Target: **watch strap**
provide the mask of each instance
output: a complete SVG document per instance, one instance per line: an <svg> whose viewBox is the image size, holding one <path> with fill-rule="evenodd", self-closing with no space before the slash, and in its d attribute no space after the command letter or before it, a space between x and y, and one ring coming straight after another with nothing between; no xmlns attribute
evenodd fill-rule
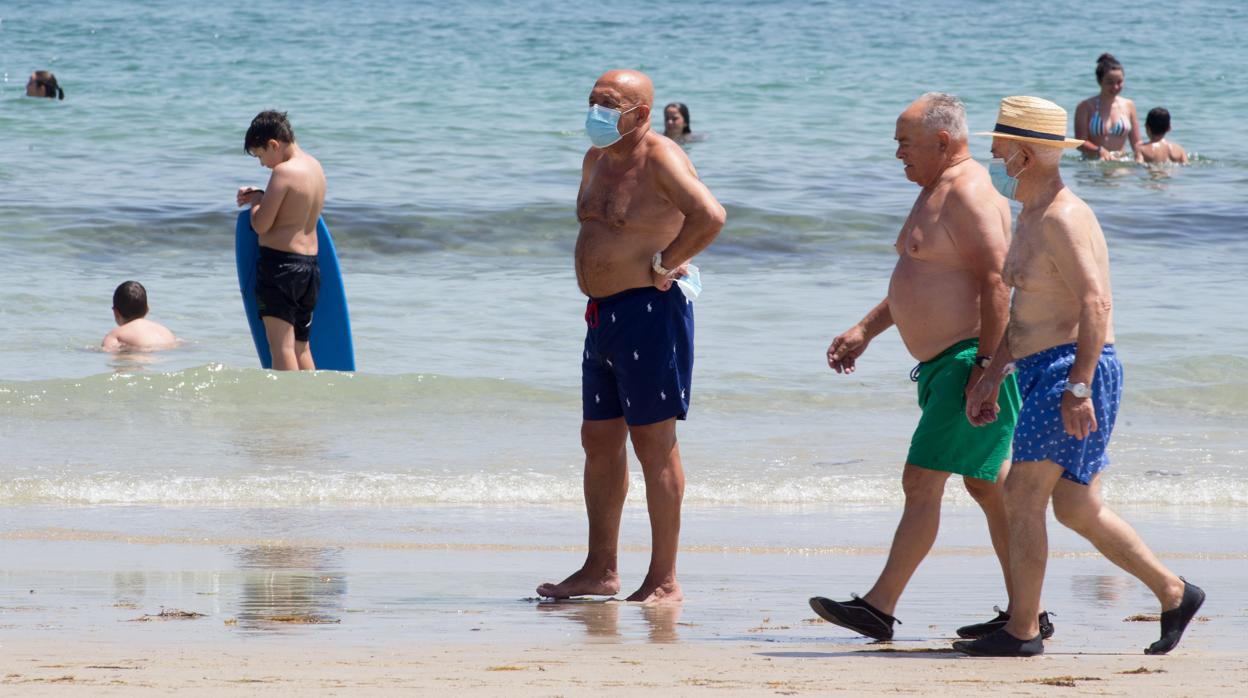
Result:
<svg viewBox="0 0 1248 698"><path fill-rule="evenodd" d="M1082 399L1090 398L1092 393L1091 387L1087 384L1083 383L1076 383L1067 381L1064 390L1069 392L1077 398Z"/></svg>
<svg viewBox="0 0 1248 698"><path fill-rule="evenodd" d="M662 265L662 251L660 251L655 253L652 259L652 268L655 273L665 278L669 278L674 274L673 270L668 269Z"/></svg>

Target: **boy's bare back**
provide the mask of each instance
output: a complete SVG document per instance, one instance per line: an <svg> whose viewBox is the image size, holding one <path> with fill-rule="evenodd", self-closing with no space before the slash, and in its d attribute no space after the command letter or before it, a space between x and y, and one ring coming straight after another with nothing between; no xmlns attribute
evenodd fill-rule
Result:
<svg viewBox="0 0 1248 698"><path fill-rule="evenodd" d="M1180 145L1164 140L1154 141L1142 146L1140 151L1145 162L1151 164L1172 162L1170 163L1188 164L1188 157L1184 149Z"/></svg>
<svg viewBox="0 0 1248 698"><path fill-rule="evenodd" d="M256 264L256 299L273 359L273 368L279 370L315 370L315 364L309 344L313 317L320 283L318 263L317 225L326 195L326 181L320 162L300 149L286 113L267 109L254 118L244 139L244 152L259 159L261 165L273 171L267 189L239 188L236 204L249 207L251 227L257 233L260 249Z"/></svg>
<svg viewBox="0 0 1248 698"><path fill-rule="evenodd" d="M268 110L257 115L249 128L244 141L244 152L257 158L262 166L272 170L268 186L263 190L243 186L238 190L237 205L250 207L252 227L258 235L260 247L307 256L315 256L318 252L316 229L326 194L326 180L320 163L299 146L285 113Z"/></svg>
<svg viewBox="0 0 1248 698"><path fill-rule="evenodd" d="M160 324L145 318L136 318L112 330L102 341L102 350L110 352L128 350L151 351L172 348L179 343L178 338L167 328Z"/></svg>
<svg viewBox="0 0 1248 698"><path fill-rule="evenodd" d="M320 162L291 143L291 153L289 159L275 165L269 182L259 203L252 211L253 227L257 230L261 246L283 251L306 255L317 255L317 221L321 214L326 192L326 181Z"/></svg>

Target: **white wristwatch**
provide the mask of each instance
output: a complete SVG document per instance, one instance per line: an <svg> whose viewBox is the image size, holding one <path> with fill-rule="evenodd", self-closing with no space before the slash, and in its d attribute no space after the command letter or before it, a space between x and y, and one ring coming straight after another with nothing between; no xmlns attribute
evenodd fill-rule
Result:
<svg viewBox="0 0 1248 698"><path fill-rule="evenodd" d="M662 251L660 251L655 253L652 259L652 268L654 272L662 277L667 278L671 277L675 271L665 268L662 264Z"/></svg>
<svg viewBox="0 0 1248 698"><path fill-rule="evenodd" d="M1091 388L1085 383L1072 383L1068 381L1065 387L1065 391L1070 393L1075 397L1081 399L1091 398L1092 392Z"/></svg>

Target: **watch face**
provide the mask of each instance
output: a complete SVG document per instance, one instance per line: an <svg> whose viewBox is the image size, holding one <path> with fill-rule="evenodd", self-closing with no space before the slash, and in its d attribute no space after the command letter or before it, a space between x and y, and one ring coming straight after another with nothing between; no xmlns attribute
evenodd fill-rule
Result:
<svg viewBox="0 0 1248 698"><path fill-rule="evenodd" d="M1068 383L1067 390L1078 398L1088 398L1091 394L1091 390L1086 384L1080 383Z"/></svg>

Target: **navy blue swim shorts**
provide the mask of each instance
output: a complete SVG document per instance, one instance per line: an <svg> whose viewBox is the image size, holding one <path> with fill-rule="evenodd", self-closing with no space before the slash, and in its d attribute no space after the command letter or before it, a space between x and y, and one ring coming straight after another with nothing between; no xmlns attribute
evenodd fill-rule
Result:
<svg viewBox="0 0 1248 698"><path fill-rule="evenodd" d="M583 418L589 421L624 417L629 426L647 425L673 418L685 420L690 403L693 356L694 321L692 304L674 283L667 292L649 287L631 289L608 297L588 300L585 318L587 327L582 366Z"/></svg>
<svg viewBox="0 0 1248 698"><path fill-rule="evenodd" d="M1063 478L1084 485L1090 484L1093 477L1107 466L1109 461L1106 451L1115 422L1122 395L1123 369L1113 345L1104 345L1091 386L1091 401L1098 429L1080 441L1064 431L1060 406L1068 375L1075 359L1076 345L1072 343L1053 347L1016 360L1018 386L1022 401L1014 436L1012 457L1015 462L1049 460L1064 468Z"/></svg>

